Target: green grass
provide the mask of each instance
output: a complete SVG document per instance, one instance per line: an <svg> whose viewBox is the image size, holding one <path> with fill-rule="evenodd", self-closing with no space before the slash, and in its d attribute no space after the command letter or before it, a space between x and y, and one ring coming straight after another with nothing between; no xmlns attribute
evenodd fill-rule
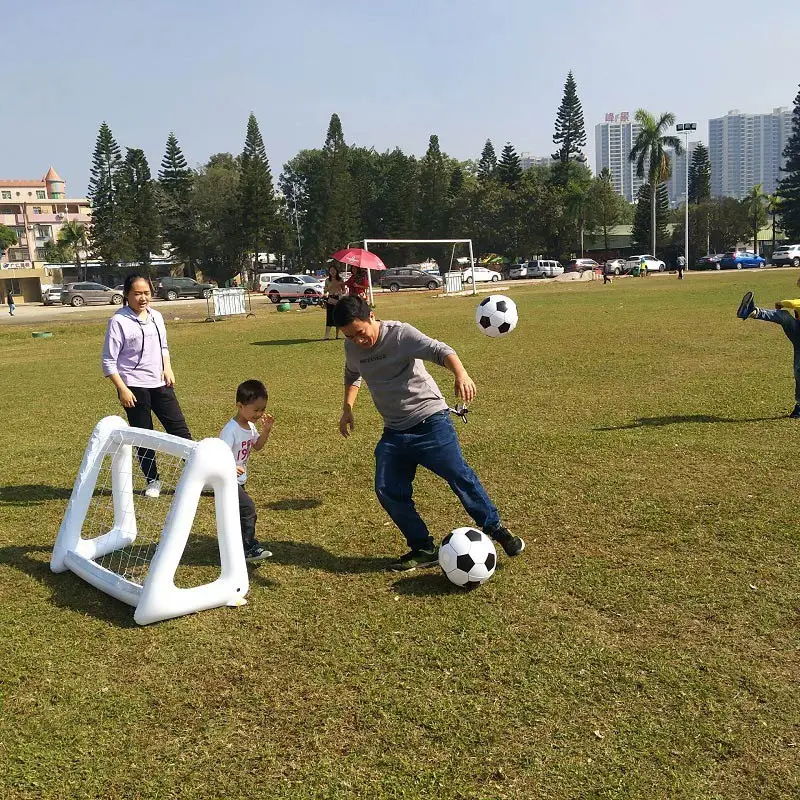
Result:
<svg viewBox="0 0 800 800"><path fill-rule="evenodd" d="M404 319L454 346L479 386L468 426L457 424L463 448L512 529L526 538L527 550L478 591L462 593L432 571L397 577L382 569L404 547L372 494L372 454L381 426L365 390L356 408L357 432L345 442L336 431L341 395L341 343L309 341L322 333L323 317L316 309L214 324L167 321L180 399L195 437L215 435L231 414L233 389L244 378L264 377L277 424L266 450L251 459L249 487L259 506L259 535L275 551L274 561L253 570L247 606L204 613L144 628L134 626L131 610L70 575L49 572L49 555L88 435L100 416L118 412L113 391L98 370L103 324L50 326L55 338L35 341L26 327L0 328L0 415L4 421L0 489L0 795L11 798L748 798L786 798L800 796L798 666L797 421L785 419L793 398L790 348L779 327L733 317L742 292L752 286L763 305L797 293L792 270L654 279L510 288L522 320L511 337L492 341L476 331L473 298L435 299L413 293L378 298L382 317ZM419 508L439 536L468 521L453 495L433 477L422 473L415 484ZM449 373L430 368L451 397Z"/></svg>

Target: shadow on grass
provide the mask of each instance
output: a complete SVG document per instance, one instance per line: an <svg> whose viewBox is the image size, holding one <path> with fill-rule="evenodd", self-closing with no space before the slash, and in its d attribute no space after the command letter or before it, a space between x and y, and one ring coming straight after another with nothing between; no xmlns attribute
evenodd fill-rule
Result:
<svg viewBox="0 0 800 800"><path fill-rule="evenodd" d="M252 345L259 346L273 346L290 345L303 344L321 341L321 338L297 338L295 339L272 340L256 341L251 343Z"/></svg>
<svg viewBox="0 0 800 800"><path fill-rule="evenodd" d="M322 506L322 501L316 498L289 498L272 502L266 504L266 508L275 511L297 511L308 510Z"/></svg>
<svg viewBox="0 0 800 800"><path fill-rule="evenodd" d="M69 499L72 489L71 488L32 484L34 485L0 486L0 504L15 505L38 505L51 500L60 500Z"/></svg>
<svg viewBox="0 0 800 800"><path fill-rule="evenodd" d="M354 556L339 556L332 553L320 546L308 543L288 541L274 541L264 536L267 547L275 554L269 561L276 564L324 570L328 572L346 574L358 574L386 570L390 562L388 558L381 558Z"/></svg>
<svg viewBox="0 0 800 800"><path fill-rule="evenodd" d="M135 628L140 627L133 621L133 608L105 594L86 583L69 571L57 574L52 572L49 565L49 558L52 548L32 545L25 545L0 548L0 564L4 564L24 572L44 586L50 591L50 599L58 608L65 608L113 624L122 628ZM33 556L37 553L46 553L48 558L42 559Z"/></svg>
<svg viewBox="0 0 800 800"><path fill-rule="evenodd" d="M414 571L407 576L399 579L392 584L392 588L398 595L411 596L423 596L446 595L474 591L474 589L465 589L452 584L438 568L432 568L423 572Z"/></svg>
<svg viewBox="0 0 800 800"><path fill-rule="evenodd" d="M697 424L701 423L722 424L737 424L777 420L785 418L785 415L755 418L731 418L699 414L686 415L646 418L639 418L630 423L624 425L593 428L597 431L612 431L625 430L646 427L663 427L676 424Z"/></svg>

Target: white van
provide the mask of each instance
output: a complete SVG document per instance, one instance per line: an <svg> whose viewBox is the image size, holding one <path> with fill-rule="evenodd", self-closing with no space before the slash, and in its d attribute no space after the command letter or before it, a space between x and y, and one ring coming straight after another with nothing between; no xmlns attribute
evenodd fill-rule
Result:
<svg viewBox="0 0 800 800"><path fill-rule="evenodd" d="M264 273L259 273L256 288L257 291L265 294L270 283L277 278L286 276L289 273L283 272L262 272Z"/></svg>

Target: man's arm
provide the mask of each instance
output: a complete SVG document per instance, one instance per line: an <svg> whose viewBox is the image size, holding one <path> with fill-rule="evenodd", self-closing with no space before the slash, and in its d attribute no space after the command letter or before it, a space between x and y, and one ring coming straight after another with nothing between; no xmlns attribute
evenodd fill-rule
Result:
<svg viewBox="0 0 800 800"><path fill-rule="evenodd" d="M459 397L466 403L471 402L475 397L477 392L476 385L465 369L457 354L454 352L444 358L444 367L454 374L455 378L455 386L454 390L457 397Z"/></svg>
<svg viewBox="0 0 800 800"><path fill-rule="evenodd" d="M344 385L345 383L343 408L339 423L339 430L342 436L348 437L355 427L353 412L353 407L356 400L361 383L361 376L359 372L348 364L346 359L344 373Z"/></svg>

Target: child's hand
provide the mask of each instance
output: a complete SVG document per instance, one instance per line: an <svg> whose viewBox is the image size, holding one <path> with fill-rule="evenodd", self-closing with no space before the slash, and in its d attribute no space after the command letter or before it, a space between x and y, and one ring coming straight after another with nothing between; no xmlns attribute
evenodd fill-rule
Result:
<svg viewBox="0 0 800 800"><path fill-rule="evenodd" d="M780 302L776 302L775 304L775 308L779 310L782 309L782 303Z"/></svg>
<svg viewBox="0 0 800 800"><path fill-rule="evenodd" d="M270 414L264 414L261 418L261 433L265 434L270 432L274 424L274 417Z"/></svg>
<svg viewBox="0 0 800 800"><path fill-rule="evenodd" d="M237 476L241 476L245 471L243 467L237 465L236 468Z"/></svg>

